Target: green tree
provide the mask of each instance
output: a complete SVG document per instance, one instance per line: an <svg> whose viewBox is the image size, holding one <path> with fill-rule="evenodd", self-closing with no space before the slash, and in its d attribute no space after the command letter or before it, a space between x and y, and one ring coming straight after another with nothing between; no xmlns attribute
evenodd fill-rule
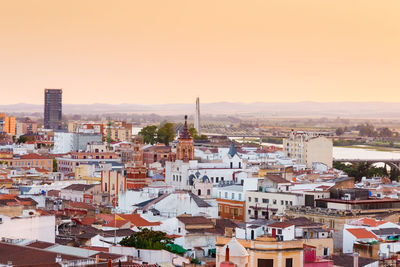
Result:
<svg viewBox="0 0 400 267"><path fill-rule="evenodd" d="M139 133L143 138L143 142L147 144L151 144L153 145L156 141L157 130L157 126L153 125L143 127Z"/></svg>
<svg viewBox="0 0 400 267"><path fill-rule="evenodd" d="M379 136L382 137L391 137L393 136L393 132L387 127L386 127L379 129Z"/></svg>
<svg viewBox="0 0 400 267"><path fill-rule="evenodd" d="M167 145L174 140L175 136L175 134L174 125L171 123L166 123L160 127L157 132L157 141L166 145Z"/></svg>
<svg viewBox="0 0 400 267"><path fill-rule="evenodd" d="M336 135L339 136L340 136L344 134L344 129L341 127L340 127L336 129Z"/></svg>
<svg viewBox="0 0 400 267"><path fill-rule="evenodd" d="M120 245L128 247L133 247L143 249L154 249L156 250L167 249L167 244L172 244L174 239L167 237L165 232L150 230L146 228L144 229L140 229L140 231L136 232L131 235L124 238L120 241Z"/></svg>
<svg viewBox="0 0 400 267"><path fill-rule="evenodd" d="M53 167L53 172L58 172L58 164L56 159L53 159L52 163Z"/></svg>
<svg viewBox="0 0 400 267"><path fill-rule="evenodd" d="M29 140L28 139L27 137L22 135L23 136L20 136L17 140L17 142L18 144L25 143Z"/></svg>
<svg viewBox="0 0 400 267"><path fill-rule="evenodd" d="M376 133L374 129L374 126L370 124L366 123L359 126L359 135L362 136L372 137L376 136Z"/></svg>
<svg viewBox="0 0 400 267"><path fill-rule="evenodd" d="M208 140L208 137L207 136L202 134L202 135L199 136L197 130L193 127L192 126L189 130L190 135L191 135L194 140Z"/></svg>
<svg viewBox="0 0 400 267"><path fill-rule="evenodd" d="M193 139L194 137L194 140L196 136L197 138L198 134L197 130L193 127L191 127L190 129L189 127L189 132Z"/></svg>

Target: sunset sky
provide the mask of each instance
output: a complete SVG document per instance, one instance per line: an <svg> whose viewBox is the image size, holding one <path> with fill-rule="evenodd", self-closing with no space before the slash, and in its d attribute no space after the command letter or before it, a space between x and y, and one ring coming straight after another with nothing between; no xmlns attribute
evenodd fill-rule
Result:
<svg viewBox="0 0 400 267"><path fill-rule="evenodd" d="M63 88L63 103L133 103L142 104L187 103L194 102L196 96L200 97L202 102L228 101L232 102L359 101L381 101L400 102L400 0L379 1L375 0L258 0L200 0L119 1L59 0L11 1L1 0L0 5L0 104L26 103L43 104L43 88Z"/></svg>

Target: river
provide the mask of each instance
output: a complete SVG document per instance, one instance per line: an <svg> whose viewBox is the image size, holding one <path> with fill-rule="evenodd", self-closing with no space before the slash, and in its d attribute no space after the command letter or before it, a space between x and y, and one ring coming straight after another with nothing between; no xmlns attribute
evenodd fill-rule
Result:
<svg viewBox="0 0 400 267"><path fill-rule="evenodd" d="M372 148L360 146L358 147L333 147L333 158L336 159L400 159L400 151L382 151ZM276 144L267 143L263 143L263 145L282 147L282 145Z"/></svg>

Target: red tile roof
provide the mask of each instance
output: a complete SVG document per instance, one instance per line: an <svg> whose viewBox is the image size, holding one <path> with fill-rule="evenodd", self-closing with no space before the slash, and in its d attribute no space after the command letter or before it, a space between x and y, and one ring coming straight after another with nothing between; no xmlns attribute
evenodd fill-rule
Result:
<svg viewBox="0 0 400 267"><path fill-rule="evenodd" d="M118 216L128 221L133 225L139 227L150 226L154 226L162 224L159 222L150 222L141 217L140 214L118 214Z"/></svg>
<svg viewBox="0 0 400 267"><path fill-rule="evenodd" d="M293 223L285 222L274 222L276 223L269 224L268 227L276 228L280 228L284 229L286 228L294 225Z"/></svg>
<svg viewBox="0 0 400 267"><path fill-rule="evenodd" d="M364 228L348 228L346 230L358 239L378 239L373 233L369 231Z"/></svg>
<svg viewBox="0 0 400 267"><path fill-rule="evenodd" d="M49 157L43 156L38 154L32 153L30 154L22 155L21 154L20 159L52 159Z"/></svg>
<svg viewBox="0 0 400 267"><path fill-rule="evenodd" d="M387 223L386 221L377 221L376 219L372 218L365 218L358 220L363 223L361 224L371 227L376 227L381 225Z"/></svg>
<svg viewBox="0 0 400 267"><path fill-rule="evenodd" d="M130 225L130 222L126 220L116 220L112 219L114 220L107 222L109 223L103 224L103 227L112 227L119 228L123 226L124 226L129 223Z"/></svg>

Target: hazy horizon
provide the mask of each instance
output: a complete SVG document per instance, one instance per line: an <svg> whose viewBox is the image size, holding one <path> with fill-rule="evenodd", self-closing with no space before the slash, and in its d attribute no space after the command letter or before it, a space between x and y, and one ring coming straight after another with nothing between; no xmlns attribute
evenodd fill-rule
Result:
<svg viewBox="0 0 400 267"><path fill-rule="evenodd" d="M376 0L356 1L322 1L318 0L290 1L275 0L267 1L254 0L245 2L237 0L206 1L151 1L123 0L112 3L104 0L70 1L43 0L39 1L3 1L0 10L0 33L3 39L0 43L0 92L7 96L0 98L0 104L27 102L35 104L43 103L43 88L63 88L63 103L139 103L143 104L190 103L198 96L206 103L225 101L251 103L256 101L271 102L317 101L321 102L362 101L391 101L400 102L400 22L398 18L399 0L388 0L383 4Z"/></svg>

